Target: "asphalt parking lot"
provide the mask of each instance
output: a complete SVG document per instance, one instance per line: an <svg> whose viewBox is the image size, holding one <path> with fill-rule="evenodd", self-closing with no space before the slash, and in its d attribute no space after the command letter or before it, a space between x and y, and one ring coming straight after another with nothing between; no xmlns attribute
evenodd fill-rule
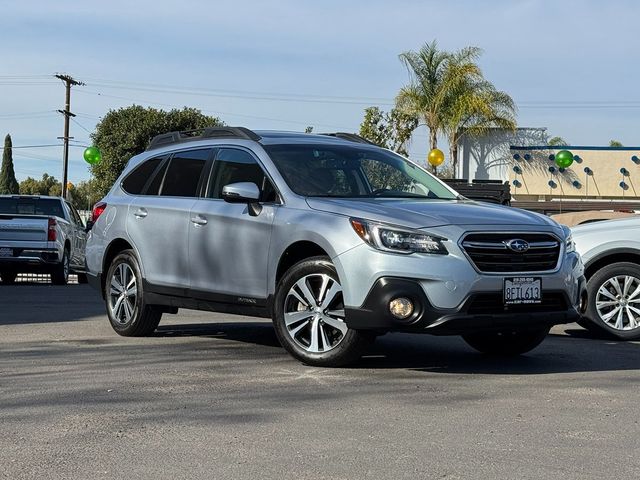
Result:
<svg viewBox="0 0 640 480"><path fill-rule="evenodd" d="M110 330L99 296L87 286L16 285L0 287L0 477L10 479L156 479L160 478L396 479L541 479L640 478L640 394L640 344L615 342L594 337L575 325L555 329L542 346L525 357L509 360L486 358L467 347L460 339L394 334L379 338L368 356L352 369L323 369L307 367L290 358L278 344L270 324L264 320L181 310L179 315L166 315L153 338L120 338Z"/></svg>

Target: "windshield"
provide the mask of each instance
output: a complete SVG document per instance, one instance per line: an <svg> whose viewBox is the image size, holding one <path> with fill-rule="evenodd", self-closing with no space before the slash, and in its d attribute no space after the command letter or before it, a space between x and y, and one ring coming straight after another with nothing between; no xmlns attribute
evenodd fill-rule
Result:
<svg viewBox="0 0 640 480"><path fill-rule="evenodd" d="M263 146L293 192L303 196L316 197L367 198L382 197L427 199L456 199L456 195L430 174L399 156L388 151L354 146L328 145L286 145L281 144Z"/></svg>
<svg viewBox="0 0 640 480"><path fill-rule="evenodd" d="M60 200L54 199L26 198L0 198L0 214L19 215L38 215L64 217Z"/></svg>

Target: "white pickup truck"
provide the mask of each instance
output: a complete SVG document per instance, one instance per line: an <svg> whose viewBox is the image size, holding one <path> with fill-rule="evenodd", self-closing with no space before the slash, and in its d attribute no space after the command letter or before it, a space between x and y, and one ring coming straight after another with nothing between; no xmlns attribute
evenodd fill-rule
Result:
<svg viewBox="0 0 640 480"><path fill-rule="evenodd" d="M4 284L12 284L19 273L39 273L50 274L53 284L63 285L67 283L70 272L78 273L79 282L86 281L85 270L85 255L86 235L85 226L77 211L70 203L59 197L12 195L0 195L0 278Z"/></svg>

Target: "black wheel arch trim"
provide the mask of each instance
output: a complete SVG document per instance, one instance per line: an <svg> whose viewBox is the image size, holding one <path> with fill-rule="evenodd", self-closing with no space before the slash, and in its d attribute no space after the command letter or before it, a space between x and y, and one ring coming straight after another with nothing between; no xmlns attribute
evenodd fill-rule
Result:
<svg viewBox="0 0 640 480"><path fill-rule="evenodd" d="M638 249L626 247L619 247L604 251L598 254L587 261L584 266L586 272L595 264L608 257L623 254L632 254L640 256L640 250Z"/></svg>

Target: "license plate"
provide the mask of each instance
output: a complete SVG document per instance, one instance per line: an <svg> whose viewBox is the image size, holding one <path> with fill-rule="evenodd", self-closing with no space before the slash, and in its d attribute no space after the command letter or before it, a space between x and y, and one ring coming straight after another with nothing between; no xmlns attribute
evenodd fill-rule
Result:
<svg viewBox="0 0 640 480"><path fill-rule="evenodd" d="M504 282L503 297L505 305L530 304L538 304L542 302L542 290L541 285L542 281L540 277L515 277L511 278L505 278Z"/></svg>
<svg viewBox="0 0 640 480"><path fill-rule="evenodd" d="M8 248L4 247L6 248L0 248L0 257L12 257L13 255L13 250L12 248Z"/></svg>

